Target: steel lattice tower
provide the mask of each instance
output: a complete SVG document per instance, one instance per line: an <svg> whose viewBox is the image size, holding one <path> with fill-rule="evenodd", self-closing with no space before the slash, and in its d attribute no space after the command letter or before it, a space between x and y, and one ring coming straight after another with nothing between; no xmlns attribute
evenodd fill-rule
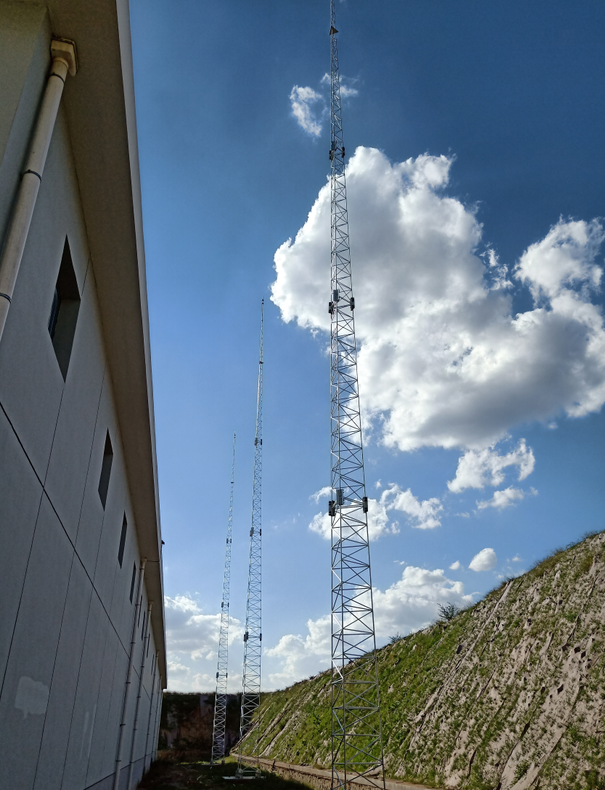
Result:
<svg viewBox="0 0 605 790"><path fill-rule="evenodd" d="M234 484L236 436L234 433L229 507L222 596L216 683L216 688L213 725L213 734L211 764L224 760L226 750L225 745L228 674L228 636L230 613L230 586L232 539Z"/></svg>
<svg viewBox="0 0 605 790"><path fill-rule="evenodd" d="M361 775L377 786L384 787L382 739L367 516L368 506L365 485L354 319L355 303L352 286L345 170L345 149L343 137L337 39L335 23L335 2L330 1L331 82L331 141L329 154L331 163L331 300L328 307L331 317L331 478L332 498L330 502L332 587L331 602L332 639L332 787L345 789L349 781Z"/></svg>
<svg viewBox="0 0 605 790"><path fill-rule="evenodd" d="M260 346L258 377L254 467L252 513L252 525L250 531L250 547L246 621L244 641L243 683L240 722L240 741L251 728L254 714L260 702L261 682L262 616L262 517L261 509L262 479L262 422L263 400L263 320L264 298L261 304ZM244 765L240 758L236 776L257 776L257 769Z"/></svg>

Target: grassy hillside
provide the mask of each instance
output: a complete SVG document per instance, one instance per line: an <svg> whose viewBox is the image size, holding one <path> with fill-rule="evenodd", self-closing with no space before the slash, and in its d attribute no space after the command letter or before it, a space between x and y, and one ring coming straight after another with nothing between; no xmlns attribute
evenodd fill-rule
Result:
<svg viewBox="0 0 605 790"><path fill-rule="evenodd" d="M447 622L443 621L381 649L378 654L381 691L385 762L388 776L442 787L499 790L534 788L545 790L605 790L605 532L550 556L523 576L505 582L480 602ZM264 695L260 711L260 736L252 732L241 750L292 763L328 766L330 762L329 673L324 673L285 690Z"/></svg>

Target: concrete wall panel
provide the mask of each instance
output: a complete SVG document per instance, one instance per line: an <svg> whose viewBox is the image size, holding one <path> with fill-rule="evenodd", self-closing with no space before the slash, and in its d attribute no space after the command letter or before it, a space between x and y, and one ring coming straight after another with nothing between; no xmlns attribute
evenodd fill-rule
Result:
<svg viewBox="0 0 605 790"><path fill-rule="evenodd" d="M124 653L111 624L107 621L102 668L100 679L95 726L96 735L93 739L86 778L86 787L91 786L99 782L111 771L115 756L115 749L117 742L118 717L115 713L116 701L121 698L120 693L123 689L123 682L120 688L116 671L118 652ZM105 756L109 751L108 746L114 749L111 759Z"/></svg>
<svg viewBox="0 0 605 790"><path fill-rule="evenodd" d="M35 524L42 496L42 487L35 475L4 413L0 407L0 539L2 546L0 553L0 579L3 587L0 596L0 689L2 681L24 583L25 575L33 538Z"/></svg>
<svg viewBox="0 0 605 790"><path fill-rule="evenodd" d="M133 524L129 521L122 572L116 575L116 580L111 607L111 616L119 630L121 637L125 644L131 642L133 617L137 601L137 590L138 586L141 560L137 543L136 531ZM140 641L141 635L142 613L137 622L137 646ZM146 612L147 604L145 585L144 582L141 590L143 594L142 609ZM136 579L131 602L130 595L133 572L136 565ZM138 668L138 662L134 665Z"/></svg>
<svg viewBox="0 0 605 790"><path fill-rule="evenodd" d="M45 486L52 501L57 503L58 512L70 535L75 538L80 520L83 494L89 469L95 427L102 388L105 364L95 282L84 232L84 222L81 212L76 178L64 122L62 118L53 138L53 148L52 173L54 183L59 184L57 198L63 205L64 222L81 299L72 351L55 432Z"/></svg>
<svg viewBox="0 0 605 790"><path fill-rule="evenodd" d="M109 609L115 569L113 563L102 565L103 570L97 576L96 571L99 551L106 523L115 529L114 523L119 512L114 495L115 481L113 464L110 479L110 489L104 510L99 495L99 483L104 450L108 427L107 415L102 408L102 392L106 385L104 379L97 403L97 409L94 421L94 431L91 444L76 543L78 553L88 572L96 582L96 588L102 599L105 606ZM112 423L109 427L115 454L116 431ZM117 564L117 547L116 549L116 566Z"/></svg>
<svg viewBox="0 0 605 790"><path fill-rule="evenodd" d="M117 755L118 731L122 711L123 697L126 679L128 660L128 656L120 645L116 652L116 661L112 689L111 704L108 719L109 724L108 729L108 735L105 740L103 760L103 764L107 773L113 772Z"/></svg>
<svg viewBox="0 0 605 790"><path fill-rule="evenodd" d="M76 542L76 550L81 561L91 578L94 579L98 552L104 525L104 516L98 497L98 478L89 473L86 483L87 488L84 493ZM114 569L108 568L103 576L108 586L112 583L111 575Z"/></svg>
<svg viewBox="0 0 605 790"><path fill-rule="evenodd" d="M144 720L142 716L143 708L143 698L139 701L137 710L137 699L139 691L140 668L144 644L141 638L141 629L137 628L134 650L134 657L132 675L132 680L129 693L132 698L131 715L125 741L126 749L124 755L124 759L125 763L131 763L131 755L133 761L136 761L140 742L140 729L143 724ZM138 718L136 733L134 729L137 716Z"/></svg>
<svg viewBox="0 0 605 790"><path fill-rule="evenodd" d="M113 786L113 775L110 775L92 785L87 785L86 790L112 790Z"/></svg>
<svg viewBox="0 0 605 790"><path fill-rule="evenodd" d="M63 379L48 330L48 325L53 296L66 236L77 224L73 209L76 199L66 169L65 139L67 135L60 111L50 147L46 168L40 188L0 349L0 398L40 478L45 479L64 386ZM80 265L74 256L74 268L79 282L83 284L87 261L86 255ZM60 514L68 529L70 525L64 514ZM11 375L2 375L3 369Z"/></svg>
<svg viewBox="0 0 605 790"><path fill-rule="evenodd" d="M1 788L27 790L32 787L41 740L65 603L73 553L63 530L48 500L44 496L40 509L20 607L0 699L0 762L2 770Z"/></svg>
<svg viewBox="0 0 605 790"><path fill-rule="evenodd" d="M103 524L97 552L94 574L95 586L123 640L130 637L124 634L120 623L115 620L112 604L116 591L116 584L120 589L119 596L122 592L124 585L123 577L128 576L128 584L131 579L127 567L129 559L128 540L121 570L118 561L118 552L123 519L125 512L130 526L131 522L128 491L122 453L120 432L116 421L109 374L106 374L97 419L90 470L90 482L87 487L85 507L89 513L100 509L103 514ZM98 483L100 476L104 445L107 431L109 431L113 452L113 459L105 510L101 505L98 493Z"/></svg>
<svg viewBox="0 0 605 790"><path fill-rule="evenodd" d="M110 612L124 646L128 651L132 633L132 625L137 599L136 595L140 568L140 559L136 551L132 550L132 534L131 541L127 539L123 565L116 574L114 592L112 599ZM133 575L133 570L136 566L136 576L132 599L130 601L130 593Z"/></svg>
<svg viewBox="0 0 605 790"><path fill-rule="evenodd" d="M134 760L138 760L144 758L145 754L146 738L147 729L149 714L149 708L150 700L146 689L142 688L138 714L138 723L135 742L135 746L133 756Z"/></svg>
<svg viewBox="0 0 605 790"><path fill-rule="evenodd" d="M68 749L62 785L62 790L79 790L84 786L96 725L96 718L98 707L98 694L100 683L99 663L104 651L107 629L107 616L96 595L91 602L81 663L79 669L77 693L72 715Z"/></svg>
<svg viewBox="0 0 605 790"><path fill-rule="evenodd" d="M48 706L34 785L35 790L52 790L61 788L67 750L66 732L69 728L74 708L82 655L91 601L92 586L81 565L76 559L72 565L56 660L53 673Z"/></svg>

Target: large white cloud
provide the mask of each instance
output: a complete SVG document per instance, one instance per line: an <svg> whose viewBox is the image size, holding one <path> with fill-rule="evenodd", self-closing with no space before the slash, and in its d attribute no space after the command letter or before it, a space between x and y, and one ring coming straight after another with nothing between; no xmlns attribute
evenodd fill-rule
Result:
<svg viewBox="0 0 605 790"><path fill-rule="evenodd" d="M448 482L448 489L457 494L468 488L483 488L487 486L499 486L504 480L505 475L504 470L509 466L518 466L518 479L523 480L532 473L535 465L535 459L532 449L527 447L525 440L521 439L517 447L505 455L501 455L491 447L479 451L469 450L459 459L455 479Z"/></svg>
<svg viewBox="0 0 605 790"><path fill-rule="evenodd" d="M347 166L359 360L360 391L367 418L373 419L385 444L406 451L423 446L458 447L477 450L493 446L518 424L549 419L562 412L575 417L599 410L605 400L605 333L600 308L590 300L601 273L594 259L604 236L599 222L558 222L543 239L523 252L514 273L517 283L528 285L535 300L532 309L513 315L507 267L499 262L493 249L477 255L483 230L473 211L445 193L452 159L425 155L394 165L377 149L359 147ZM286 241L275 253L276 279L272 287L272 299L281 311L283 319L313 330L329 330L327 304L330 287L330 196L328 184L321 189L305 223L293 240Z"/></svg>
<svg viewBox="0 0 605 790"><path fill-rule="evenodd" d="M166 636L168 659L168 681L170 689L175 691L210 690L214 685L220 625L220 614L204 614L195 600L186 595L172 597L165 596ZM243 629L239 620L231 617L229 621L229 644L243 637ZM234 683L235 679L231 676L230 683Z"/></svg>
<svg viewBox="0 0 605 790"><path fill-rule="evenodd" d="M402 578L384 592L374 590L374 605L377 636L385 637L397 633L404 634L425 627L439 616L439 606L446 603L453 603L462 608L473 603L472 595L465 594L463 582L449 580L442 569L429 570L412 566L406 566L403 571Z"/></svg>
<svg viewBox="0 0 605 790"><path fill-rule="evenodd" d="M384 639L397 634L406 634L427 626L438 618L440 604L453 603L462 608L473 603L472 595L465 594L463 583L449 580L442 569L431 570L410 566L403 569L402 578L384 591L374 589L373 594L376 634L378 639ZM282 687L328 667L330 662L330 616L326 615L307 622L307 635L288 634L282 637L276 646L267 650L265 655L281 661L280 668L268 676L273 687Z"/></svg>
<svg viewBox="0 0 605 790"><path fill-rule="evenodd" d="M477 572L486 571L492 569L497 564L497 557L495 551L491 548L484 548L474 556L469 565L470 569Z"/></svg>
<svg viewBox="0 0 605 790"><path fill-rule="evenodd" d="M308 619L306 636L288 634L283 636L275 647L266 650L265 655L279 660L280 664L278 671L270 673L269 677L272 687L282 688L303 678L328 668L330 664L330 648L331 620L330 615L324 615L316 620Z"/></svg>

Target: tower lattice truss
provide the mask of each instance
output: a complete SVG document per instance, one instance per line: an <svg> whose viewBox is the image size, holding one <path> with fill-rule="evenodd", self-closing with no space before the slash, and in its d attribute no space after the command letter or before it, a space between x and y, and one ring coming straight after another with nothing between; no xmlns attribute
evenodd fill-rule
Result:
<svg viewBox="0 0 605 790"><path fill-rule="evenodd" d="M234 488L235 456L236 438L234 433L229 508L222 596L216 681L216 691L213 724L213 734L211 760L211 764L223 761L226 753L226 729L228 677L228 637L230 614L230 586L231 562Z"/></svg>
<svg viewBox="0 0 605 790"><path fill-rule="evenodd" d="M384 787L384 779L380 708L368 530L368 503L365 484L354 317L355 304L352 282L345 171L345 150L342 125L340 84L334 0L331 0L331 140L329 154L331 165L331 300L328 305L331 318L331 476L332 498L330 502L332 590L331 599L332 643L332 787L345 789L347 782L362 775L374 785Z"/></svg>
<svg viewBox="0 0 605 790"><path fill-rule="evenodd" d="M260 346L257 397L257 404L253 488L252 521L250 532L250 546L246 622L244 637L243 687L242 694L240 726L240 739L252 728L254 715L259 705L261 688L262 616L262 468L262 425L263 401L263 306L261 312ZM255 776L258 772L258 767L247 766L240 759L237 772L238 777Z"/></svg>

